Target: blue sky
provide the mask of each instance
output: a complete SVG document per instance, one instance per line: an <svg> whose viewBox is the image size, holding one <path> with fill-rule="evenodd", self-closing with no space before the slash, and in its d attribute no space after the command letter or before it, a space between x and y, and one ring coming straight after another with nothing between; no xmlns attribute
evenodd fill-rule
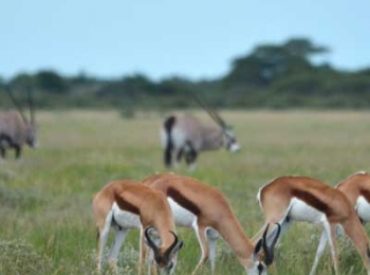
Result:
<svg viewBox="0 0 370 275"><path fill-rule="evenodd" d="M228 71L232 58L248 53L257 44L268 42L275 43L281 42L292 36L308 37L316 42L330 47L333 51L324 58L336 66L345 69L356 69L370 66L370 0L228 0L188 0L184 1L170 0L65 0L61 1L49 0L3 0L0 4L0 76L8 78L19 72L34 72L40 69L54 69L68 75L83 71L89 74L102 77L116 77L141 72L155 79L177 75L188 77L194 79L219 77Z"/></svg>

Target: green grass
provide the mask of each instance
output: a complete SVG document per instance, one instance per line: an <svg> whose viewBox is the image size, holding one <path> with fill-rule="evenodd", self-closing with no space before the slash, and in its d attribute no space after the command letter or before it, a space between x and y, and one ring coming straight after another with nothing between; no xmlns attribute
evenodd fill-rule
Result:
<svg viewBox="0 0 370 275"><path fill-rule="evenodd" d="M67 112L42 113L38 114L40 147L33 151L26 149L22 161L14 161L12 153L8 154L8 161L0 163L0 274L92 274L94 269L95 241L95 231L91 211L92 195L111 179L124 178L141 179L155 172L164 170L159 140L160 115L154 113L138 114L132 119L124 119L116 112L72 111ZM200 155L198 170L191 175L220 188L228 198L241 221L248 236L253 236L263 224L263 218L256 200L256 194L260 186L273 178L284 175L305 175L315 177L332 184L357 171L369 169L370 135L370 112L257 112L225 112L225 119L234 125L239 140L243 147L241 152L233 155L223 150ZM295 224L284 237L277 256L276 267L269 270L273 274L307 274L312 263L319 236L319 228L306 224ZM194 268L200 253L195 237L189 230L179 229L180 236L185 242L185 247L180 253L177 274L188 274ZM136 274L135 264L137 259L138 232L131 232L125 244L118 263L123 274ZM343 274L360 274L364 272L360 258L351 245L344 241L340 245L340 269ZM221 241L218 249L217 274L242 274L243 270L228 247ZM319 268L319 274L331 274L329 253L325 253ZM209 269L205 266L200 274L209 274ZM179 173L189 174L185 168L180 168Z"/></svg>

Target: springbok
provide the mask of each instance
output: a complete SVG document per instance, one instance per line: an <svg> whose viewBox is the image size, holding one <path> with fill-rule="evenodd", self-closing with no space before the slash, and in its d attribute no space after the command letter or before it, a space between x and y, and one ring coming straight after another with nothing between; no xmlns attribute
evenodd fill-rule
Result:
<svg viewBox="0 0 370 275"><path fill-rule="evenodd" d="M255 246L251 241L244 233L239 221L234 214L229 204L223 194L215 188L202 183L192 178L178 175L171 173L152 175L141 182L166 194L171 208L173 212L176 225L191 228L195 231L202 252L201 257L196 267L193 272L193 275L209 258L211 266L211 273L215 273L216 242L219 234L226 241L236 255L239 261L248 274L267 274L267 266L273 262L273 249L280 232L280 225L274 228L268 237L267 234L268 227L262 237ZM267 238L269 238L270 242L266 242Z"/></svg>
<svg viewBox="0 0 370 275"><path fill-rule="evenodd" d="M336 226L341 226L346 234L352 241L361 256L367 271L370 275L370 255L368 238L364 229L357 215L346 196L342 192L323 183L318 180L306 177L287 176L278 178L267 184L259 190L257 197L265 216L266 224L277 223L281 224L282 233L286 231L289 225L294 221L305 221L311 223L321 224L324 229L324 234L322 234L318 250L319 252L324 249L326 241L329 242L335 274L338 274L336 246L335 238L336 236ZM316 269L318 262L318 256L316 256L310 274L315 274Z"/></svg>
<svg viewBox="0 0 370 275"><path fill-rule="evenodd" d="M9 89L6 90L9 96L17 110L18 111L11 111L5 112L0 114L0 158L5 158L7 149L11 148L15 150L15 156L17 159L21 157L22 149L23 145L26 144L33 149L36 145L36 131L35 114L34 109L33 102L30 91L28 91L28 99L30 115L29 121L24 114L22 109L20 105L16 100Z"/></svg>
<svg viewBox="0 0 370 275"><path fill-rule="evenodd" d="M361 171L350 176L338 184L336 187L339 190L348 198L352 206L355 210L360 219L360 221L364 224L370 221L370 176L367 172Z"/></svg>
<svg viewBox="0 0 370 275"><path fill-rule="evenodd" d="M112 267L116 269L117 258L121 247L126 236L130 229L140 228L141 235L145 237L146 242L153 252L155 261L160 273L171 274L175 268L177 253L184 243L179 240L176 234L171 210L163 193L150 188L137 182L129 180L117 180L109 183L105 186L94 197L92 206L95 221L98 231L98 243L97 268L100 272L102 262L103 252L108 236L110 228L114 226L116 233L115 240L109 256L109 261ZM159 247L151 236L151 231L157 231L161 243ZM139 266L141 272L141 266Z"/></svg>
<svg viewBox="0 0 370 275"><path fill-rule="evenodd" d="M240 146L237 141L231 126L227 125L225 121L214 111L208 108L197 98L196 98L203 109L204 108L217 125L213 125L205 124L196 118L190 115L172 115L166 118L161 129L161 142L164 149L164 162L167 167L171 167L175 158L175 165L181 162L183 155L190 170L194 170L195 168L197 156L201 151L216 150L224 147L231 152L235 152L239 150Z"/></svg>
<svg viewBox="0 0 370 275"><path fill-rule="evenodd" d="M347 198L357 214L362 224L364 224L370 221L370 175L367 173L362 171L354 174L348 177L337 185L336 188L342 192ZM314 273L317 267L319 260L323 253L327 243L325 236L321 236L319 245L318 246L315 258L315 265L314 263L312 274ZM322 235L326 234L323 231Z"/></svg>

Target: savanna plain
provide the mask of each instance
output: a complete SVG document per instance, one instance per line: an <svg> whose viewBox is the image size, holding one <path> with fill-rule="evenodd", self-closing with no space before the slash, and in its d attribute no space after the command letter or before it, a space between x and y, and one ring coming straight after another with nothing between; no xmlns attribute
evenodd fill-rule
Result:
<svg viewBox="0 0 370 275"><path fill-rule="evenodd" d="M95 274L96 230L92 219L91 206L92 197L109 180L123 178L141 179L153 173L165 171L162 162L162 153L159 143L159 128L165 113L137 113L133 118L125 118L119 112L107 111L58 111L54 112L39 112L37 117L39 126L39 148L35 150L26 149L22 160L14 161L13 152L8 152L8 160L0 162L0 274ZM370 157L370 112L279 111L223 112L224 119L233 125L242 149L238 154L230 154L224 150L200 154L198 169L190 174L185 167L180 167L176 172L190 175L218 188L225 194L242 224L247 235L251 237L260 229L264 220L256 200L256 195L259 187L276 177L284 175L303 175L318 178L329 184L333 185L356 171L369 169ZM308 274L311 266L321 231L317 226L295 223L283 237L276 256L276 264L268 271L272 274ZM180 251L176 274L190 274L200 257L200 249L191 230L178 228L178 233L185 243L184 248ZM342 237L339 242L340 268L342 274L365 274L360 258L349 241ZM138 257L138 232L132 231L125 242L119 258L119 270L121 274L136 274L136 264ZM243 270L230 250L221 239L218 243L216 274L244 274ZM318 268L318 274L332 274L328 249ZM200 274L210 274L209 266L200 269ZM196 112L199 117L212 123L204 113Z"/></svg>

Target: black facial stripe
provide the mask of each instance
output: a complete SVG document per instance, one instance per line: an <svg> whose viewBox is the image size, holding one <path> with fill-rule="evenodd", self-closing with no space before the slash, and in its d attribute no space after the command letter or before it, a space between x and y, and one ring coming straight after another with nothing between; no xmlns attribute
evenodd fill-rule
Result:
<svg viewBox="0 0 370 275"><path fill-rule="evenodd" d="M262 264L260 262L257 267L259 274L262 274L264 268Z"/></svg>

